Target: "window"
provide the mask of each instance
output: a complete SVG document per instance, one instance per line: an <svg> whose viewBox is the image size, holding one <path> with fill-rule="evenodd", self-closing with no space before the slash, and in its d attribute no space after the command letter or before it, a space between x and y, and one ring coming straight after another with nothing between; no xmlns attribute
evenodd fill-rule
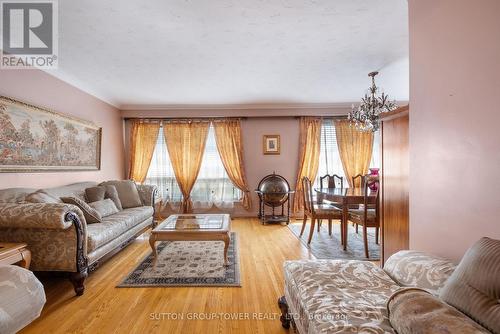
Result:
<svg viewBox="0 0 500 334"><path fill-rule="evenodd" d="M203 157L198 177L193 187L191 194L191 198L193 202L213 203L218 204L222 202L231 202L238 201L241 196L241 191L233 185L228 177L221 160L217 149L214 130L212 125L210 125ZM180 202L182 199L182 194L176 180L166 145L162 127L160 129L155 149L145 182L147 184L152 184L158 187L160 195L165 201L174 202Z"/></svg>
<svg viewBox="0 0 500 334"><path fill-rule="evenodd" d="M337 144L334 121L331 119L325 119L322 123L319 165L317 177L315 181L315 186L319 187L320 183L319 178L327 174L336 174L344 178L344 187L348 187L348 181L346 180ZM376 132L374 135L374 139L372 156L370 164L370 168L380 168L380 133Z"/></svg>
<svg viewBox="0 0 500 334"><path fill-rule="evenodd" d="M319 187L320 183L319 178L327 174L336 174L344 178L344 187L348 186L347 185L341 160L338 148L334 123L333 119L326 119L322 121L321 133L321 137L319 165L316 181L316 185Z"/></svg>

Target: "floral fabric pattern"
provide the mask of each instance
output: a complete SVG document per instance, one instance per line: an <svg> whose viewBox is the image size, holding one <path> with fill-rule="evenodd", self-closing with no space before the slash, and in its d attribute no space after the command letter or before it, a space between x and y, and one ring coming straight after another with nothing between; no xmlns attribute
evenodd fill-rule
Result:
<svg viewBox="0 0 500 334"><path fill-rule="evenodd" d="M299 261L288 261L284 263L285 279L285 296L295 323L300 334L319 333L394 333L387 316L386 301L394 292L400 288L382 269L372 262L366 261L326 260L301 260Z"/></svg>
<svg viewBox="0 0 500 334"><path fill-rule="evenodd" d="M406 287L418 287L426 290L435 295L437 295L456 268L455 264L449 260L423 252L406 250L408 251L400 251L390 257L386 262L384 266L384 271L395 281L400 285Z"/></svg>

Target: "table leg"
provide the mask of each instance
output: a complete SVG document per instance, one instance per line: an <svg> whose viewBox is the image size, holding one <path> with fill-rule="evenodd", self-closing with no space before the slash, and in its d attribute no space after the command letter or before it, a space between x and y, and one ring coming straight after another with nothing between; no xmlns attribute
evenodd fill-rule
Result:
<svg viewBox="0 0 500 334"><path fill-rule="evenodd" d="M31 260L31 253L29 250L25 249L21 251L22 258L23 258L19 263L23 268L28 269L29 269L30 264Z"/></svg>
<svg viewBox="0 0 500 334"><path fill-rule="evenodd" d="M149 243L151 247L152 250L153 260L155 263L157 259L157 251L155 245L156 239L152 233L149 238Z"/></svg>
<svg viewBox="0 0 500 334"><path fill-rule="evenodd" d="M347 234L348 226L348 204L344 202L343 205L343 221L344 222L340 223L344 225L343 232L344 238L343 248L345 252L347 249L347 240L348 232Z"/></svg>
<svg viewBox="0 0 500 334"><path fill-rule="evenodd" d="M227 255L230 242L230 235L228 232L227 234L223 236L224 246L224 264L225 266L229 266L228 258Z"/></svg>

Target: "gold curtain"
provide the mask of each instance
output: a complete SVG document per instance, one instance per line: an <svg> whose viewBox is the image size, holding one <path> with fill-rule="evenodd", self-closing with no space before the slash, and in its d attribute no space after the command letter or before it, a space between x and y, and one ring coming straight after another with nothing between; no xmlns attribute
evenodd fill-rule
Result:
<svg viewBox="0 0 500 334"><path fill-rule="evenodd" d="M193 122L170 122L163 125L165 139L175 176L183 196L183 200L181 206L182 213L188 213L192 211L192 203L190 194L198 175L200 169L210 123L207 121L197 121Z"/></svg>
<svg viewBox="0 0 500 334"><path fill-rule="evenodd" d="M300 118L300 147L299 166L293 204L293 211L297 212L303 209L303 195L302 178L307 177L311 180L315 180L319 165L320 148L321 126L321 118L305 117Z"/></svg>
<svg viewBox="0 0 500 334"><path fill-rule="evenodd" d="M243 148L241 136L241 124L240 120L225 120L213 122L217 147L224 167L232 183L243 192L243 196L241 200L243 207L247 210L251 208L251 198L249 192L248 184L246 179L243 161Z"/></svg>
<svg viewBox="0 0 500 334"><path fill-rule="evenodd" d="M373 141L373 132L369 131L361 131L352 126L349 120L340 120L335 122L335 126L337 143L345 175L350 186L351 187L361 185L352 185L352 177L359 174L363 175L367 174L372 155Z"/></svg>
<svg viewBox="0 0 500 334"><path fill-rule="evenodd" d="M128 178L140 183L144 182L150 165L159 132L160 123L154 122L133 121L131 133L131 152L129 174Z"/></svg>

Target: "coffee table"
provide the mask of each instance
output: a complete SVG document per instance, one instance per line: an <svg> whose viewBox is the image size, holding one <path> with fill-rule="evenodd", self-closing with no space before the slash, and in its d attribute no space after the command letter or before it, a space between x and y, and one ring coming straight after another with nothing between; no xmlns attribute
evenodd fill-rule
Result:
<svg viewBox="0 0 500 334"><path fill-rule="evenodd" d="M224 265L228 265L227 253L230 241L230 226L231 220L229 214L176 214L168 217L152 230L149 240L155 263L157 258L157 252L155 244L158 241L201 241L210 240L217 241L219 240L224 242Z"/></svg>
<svg viewBox="0 0 500 334"><path fill-rule="evenodd" d="M27 269L29 269L30 264L31 260L31 252L27 248L27 243L10 243L0 242L0 265L5 265L19 263L19 265Z"/></svg>

